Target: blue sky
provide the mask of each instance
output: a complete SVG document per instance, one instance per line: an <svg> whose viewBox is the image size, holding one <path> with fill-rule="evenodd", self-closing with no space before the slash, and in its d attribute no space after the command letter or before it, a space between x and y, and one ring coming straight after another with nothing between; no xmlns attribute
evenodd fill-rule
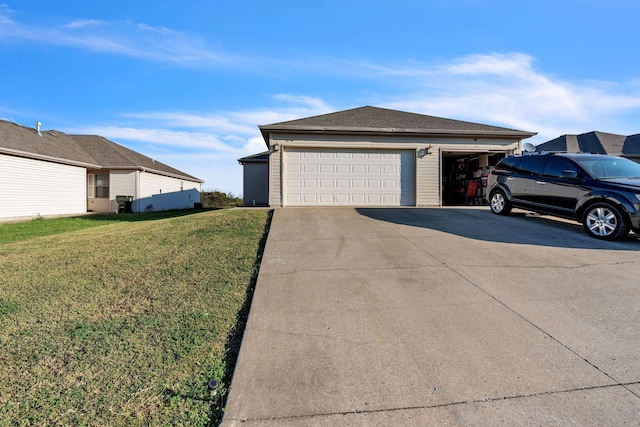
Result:
<svg viewBox="0 0 640 427"><path fill-rule="evenodd" d="M0 0L0 118L29 126L40 120L44 129L101 135L205 180L204 189L242 194L242 169L235 159L267 149L257 126L368 105L538 132L529 142L540 143L567 133L580 133L594 130L624 134L640 134L640 32L636 30L640 7L638 0L344 0L124 1L53 2L48 0Z"/></svg>

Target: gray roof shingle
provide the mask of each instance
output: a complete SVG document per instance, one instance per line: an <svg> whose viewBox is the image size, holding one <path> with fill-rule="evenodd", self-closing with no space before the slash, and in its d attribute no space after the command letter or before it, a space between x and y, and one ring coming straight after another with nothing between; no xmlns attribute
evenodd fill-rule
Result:
<svg viewBox="0 0 640 427"><path fill-rule="evenodd" d="M250 163L263 163L268 162L270 153L269 151L265 151L265 152L258 153L253 155L246 156L239 159L238 160L239 164Z"/></svg>
<svg viewBox="0 0 640 427"><path fill-rule="evenodd" d="M187 174L163 163L159 162L100 136L90 135L69 135L55 130L41 131L41 136L37 135L37 130L6 121L0 120L0 153L10 154L97 169L146 169L153 172L175 177L202 182L202 180Z"/></svg>
<svg viewBox="0 0 640 427"><path fill-rule="evenodd" d="M577 135L571 134L564 135L536 146L536 151L555 151L578 152L595 153L619 156L640 156L640 139L639 135L627 136L597 131L593 131Z"/></svg>
<svg viewBox="0 0 640 427"><path fill-rule="evenodd" d="M402 133L439 135L449 135L453 134L498 136L526 138L535 135L535 133L522 131L500 127L437 117L376 107L368 106L311 117L265 125L259 127L267 143L268 133L278 131L302 132L345 133L375 133L379 134Z"/></svg>
<svg viewBox="0 0 640 427"><path fill-rule="evenodd" d="M0 152L2 152L53 161L61 163L86 166L91 167L99 167L99 163L77 145L69 135L55 130L41 131L40 137L35 129L19 125L11 122L0 120Z"/></svg>

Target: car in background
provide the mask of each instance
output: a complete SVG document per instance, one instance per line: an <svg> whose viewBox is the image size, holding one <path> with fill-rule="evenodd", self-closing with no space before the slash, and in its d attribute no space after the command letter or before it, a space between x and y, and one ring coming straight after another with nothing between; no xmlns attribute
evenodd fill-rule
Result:
<svg viewBox="0 0 640 427"><path fill-rule="evenodd" d="M598 154L542 153L534 153L510 156L502 159L488 177L486 197L492 212L499 215L508 215L513 207L575 220L581 223L588 234L596 239L611 240L622 239L631 230L640 234L640 164L625 158Z"/></svg>

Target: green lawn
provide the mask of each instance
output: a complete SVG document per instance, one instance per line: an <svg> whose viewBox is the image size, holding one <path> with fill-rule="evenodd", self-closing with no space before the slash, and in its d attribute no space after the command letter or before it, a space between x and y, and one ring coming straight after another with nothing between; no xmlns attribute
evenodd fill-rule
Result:
<svg viewBox="0 0 640 427"><path fill-rule="evenodd" d="M97 216L56 220L49 219L0 225L0 425L210 425L219 422L221 401L212 400L206 385L211 377L222 381L220 392L224 398L228 386L269 223L269 212L264 210L217 210L217 211Z"/></svg>

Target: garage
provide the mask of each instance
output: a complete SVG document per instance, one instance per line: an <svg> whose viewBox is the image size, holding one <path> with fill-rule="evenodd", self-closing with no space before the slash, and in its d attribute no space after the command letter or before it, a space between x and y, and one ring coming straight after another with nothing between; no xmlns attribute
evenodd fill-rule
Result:
<svg viewBox="0 0 640 427"><path fill-rule="evenodd" d="M467 195L473 185L479 186L490 167L506 154L519 152L522 139L535 135L535 133L494 126L369 106L299 119L259 126L267 151L263 153L269 167L258 174L245 174L245 188L261 188L253 199L268 200L268 206L377 206L382 207L482 204L481 194L470 199ZM246 168L252 167L249 156L238 160Z"/></svg>
<svg viewBox="0 0 640 427"><path fill-rule="evenodd" d="M334 149L306 148L291 147L284 150L284 168L283 172L284 190L284 206L346 206L369 205L392 206L415 206L415 150Z"/></svg>

